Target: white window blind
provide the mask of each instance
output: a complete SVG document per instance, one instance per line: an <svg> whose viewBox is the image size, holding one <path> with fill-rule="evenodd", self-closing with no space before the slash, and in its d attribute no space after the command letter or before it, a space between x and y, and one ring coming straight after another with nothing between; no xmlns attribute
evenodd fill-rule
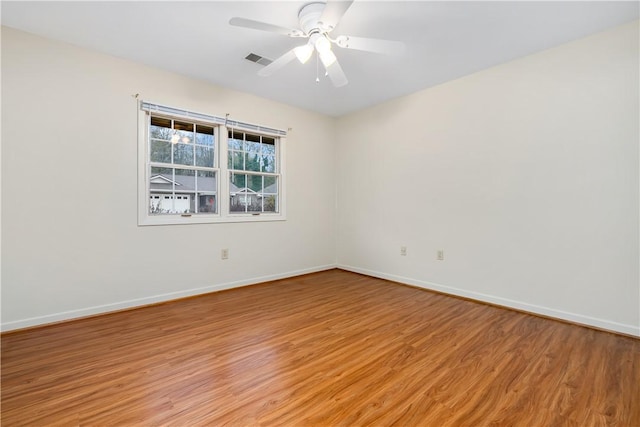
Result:
<svg viewBox="0 0 640 427"><path fill-rule="evenodd" d="M211 115L189 111L147 102L141 100L141 110L153 113L158 113L186 119L196 120L223 125L231 128L259 133L267 135L280 136L286 136L287 132L283 130L263 126Z"/></svg>

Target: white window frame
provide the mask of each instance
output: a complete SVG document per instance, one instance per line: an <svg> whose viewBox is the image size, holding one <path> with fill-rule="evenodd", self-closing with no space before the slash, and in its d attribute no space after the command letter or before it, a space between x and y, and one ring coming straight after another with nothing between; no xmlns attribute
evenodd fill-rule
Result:
<svg viewBox="0 0 640 427"><path fill-rule="evenodd" d="M205 224L216 223L283 221L286 220L286 197L285 162L286 133L283 131L221 118L140 101L138 111L138 226L159 225ZM171 214L150 214L149 207L151 193L149 183L151 175L149 133L151 112L157 112L159 116L203 124L214 127L215 136L214 147L216 178L216 199L217 213ZM231 171L228 167L228 130L236 130L268 136L275 138L278 191L278 212L230 212L230 189L229 184Z"/></svg>

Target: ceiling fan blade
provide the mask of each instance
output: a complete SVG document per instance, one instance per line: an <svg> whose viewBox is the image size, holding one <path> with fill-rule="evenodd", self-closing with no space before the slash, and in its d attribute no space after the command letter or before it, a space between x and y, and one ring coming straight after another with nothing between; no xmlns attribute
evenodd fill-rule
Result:
<svg viewBox="0 0 640 427"><path fill-rule="evenodd" d="M258 75L263 76L269 76L279 69L283 67L296 58L295 51L294 53L294 48L273 61L272 63L266 66L258 71Z"/></svg>
<svg viewBox="0 0 640 427"><path fill-rule="evenodd" d="M400 54L405 51L405 46L403 42L379 39L347 36L340 36L336 39L336 43L339 47L383 54Z"/></svg>
<svg viewBox="0 0 640 427"><path fill-rule="evenodd" d="M258 30L281 34L292 37L304 37L305 35L301 30L295 29L291 29L267 23L239 17L235 17L230 19L229 24L235 26Z"/></svg>
<svg viewBox="0 0 640 427"><path fill-rule="evenodd" d="M338 61L336 60L327 67L325 67L329 77L335 87L340 87L346 85L348 82L347 78Z"/></svg>
<svg viewBox="0 0 640 427"><path fill-rule="evenodd" d="M329 32L335 28L343 16L349 8L353 2L353 0L328 0L320 17L319 22L325 31Z"/></svg>

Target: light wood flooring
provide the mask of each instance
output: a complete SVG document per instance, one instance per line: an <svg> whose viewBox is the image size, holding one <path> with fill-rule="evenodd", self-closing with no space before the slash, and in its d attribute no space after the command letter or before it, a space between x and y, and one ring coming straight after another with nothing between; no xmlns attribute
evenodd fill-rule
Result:
<svg viewBox="0 0 640 427"><path fill-rule="evenodd" d="M333 270L139 309L2 335L1 426L123 426L130 425L221 426L486 426L640 426L640 340L616 335L455 298L339 270Z"/></svg>

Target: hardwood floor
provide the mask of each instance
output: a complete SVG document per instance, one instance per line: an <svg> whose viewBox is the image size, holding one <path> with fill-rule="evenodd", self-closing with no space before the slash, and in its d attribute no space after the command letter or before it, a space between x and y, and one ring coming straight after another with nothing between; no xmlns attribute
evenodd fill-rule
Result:
<svg viewBox="0 0 640 427"><path fill-rule="evenodd" d="M640 340L607 333L441 295L343 271L333 270L134 310L4 335L2 339L2 426L99 425L186 425L385 426L640 426Z"/></svg>

